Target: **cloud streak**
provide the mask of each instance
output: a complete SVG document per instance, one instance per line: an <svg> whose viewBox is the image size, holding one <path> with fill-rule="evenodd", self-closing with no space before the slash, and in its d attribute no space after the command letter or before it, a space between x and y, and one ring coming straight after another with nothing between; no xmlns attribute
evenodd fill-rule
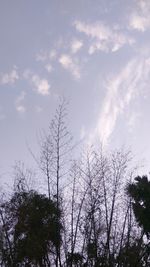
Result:
<svg viewBox="0 0 150 267"><path fill-rule="evenodd" d="M101 142L105 145L109 142L110 137L114 130L118 119L120 115L124 113L125 110L134 99L139 96L140 92L144 91L146 85L149 81L150 69L150 58L137 58L130 61L122 71L117 75L110 79L106 83L106 93L102 108L100 112L98 120L95 128L92 134L92 140L94 140L97 136Z"/></svg>
<svg viewBox="0 0 150 267"><path fill-rule="evenodd" d="M95 52L99 50L107 53L108 52L114 52L118 50L126 44L131 45L134 43L134 39L130 37L124 33L119 32L119 27L110 27L99 21L98 21L94 23L86 23L82 21L75 21L74 25L77 31L81 33L83 33L88 37L89 37L90 44L89 49L89 54L93 54Z"/></svg>

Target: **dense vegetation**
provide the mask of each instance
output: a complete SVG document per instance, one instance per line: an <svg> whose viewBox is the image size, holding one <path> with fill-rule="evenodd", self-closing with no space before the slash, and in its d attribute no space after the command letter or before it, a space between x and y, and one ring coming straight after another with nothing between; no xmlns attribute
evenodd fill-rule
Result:
<svg viewBox="0 0 150 267"><path fill-rule="evenodd" d="M13 190L10 196L1 198L0 215L0 266L16 267L33 266L47 267L51 266L62 267L85 266L94 267L98 266L109 267L150 267L150 182L146 176L141 177L136 175L136 170L132 167L130 154L122 151L117 151L110 153L103 152L102 148L98 149L91 147L79 157L81 159L73 159L72 153L73 149L72 140L66 125L66 113L65 104L63 101L56 111L55 117L51 122L48 133L42 136L40 144L40 156L35 158L41 173L41 179L43 179L43 184L47 184L46 195L30 187L27 181L27 174L18 166Z"/></svg>

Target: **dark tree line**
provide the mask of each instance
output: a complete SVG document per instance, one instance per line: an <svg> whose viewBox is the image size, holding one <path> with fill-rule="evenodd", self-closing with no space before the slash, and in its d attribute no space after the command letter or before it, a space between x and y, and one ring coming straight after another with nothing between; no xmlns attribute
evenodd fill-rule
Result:
<svg viewBox="0 0 150 267"><path fill-rule="evenodd" d="M73 152L72 138L67 128L66 121L66 105L63 100L59 106L47 132L42 135L40 143L40 156L35 158L39 168L41 178L46 186L46 194L34 189L34 186L30 187L27 173L22 170L20 166L17 167L17 174L14 183L14 188L10 196L1 199L0 212L0 266L20 267L27 266L48 267L52 266L61 267L137 267L150 267L150 182L146 176L136 176L134 169L130 167L131 158L130 154L122 151L117 151L109 153L104 152L102 148L96 149L92 147L88 148L86 152L82 153L79 159L73 159Z"/></svg>

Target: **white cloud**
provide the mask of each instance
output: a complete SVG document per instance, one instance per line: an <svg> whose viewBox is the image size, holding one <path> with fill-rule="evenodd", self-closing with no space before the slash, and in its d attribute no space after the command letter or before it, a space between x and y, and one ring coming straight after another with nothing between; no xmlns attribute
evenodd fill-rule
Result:
<svg viewBox="0 0 150 267"><path fill-rule="evenodd" d="M24 99L25 99L26 94L23 90L20 95L17 97L15 102L16 110L20 113L24 113L26 110L25 106L23 104Z"/></svg>
<svg viewBox="0 0 150 267"><path fill-rule="evenodd" d="M73 54L74 52L74 54L78 52L82 47L83 46L83 42L80 40L75 39L75 40L72 41L71 46L71 50Z"/></svg>
<svg viewBox="0 0 150 267"><path fill-rule="evenodd" d="M99 50L105 52L114 52L118 50L123 46L126 44L130 45L134 43L134 39L124 34L119 31L118 27L111 27L111 28L107 26L101 22L91 23L85 23L80 21L76 21L74 24L77 31L83 33L89 37L90 37L90 39L89 54L93 54L95 51Z"/></svg>
<svg viewBox="0 0 150 267"><path fill-rule="evenodd" d="M31 79L32 82L37 92L42 95L49 95L50 93L50 85L48 81L49 80L43 79L42 79L37 75L33 75Z"/></svg>
<svg viewBox="0 0 150 267"><path fill-rule="evenodd" d="M145 31L148 29L150 29L150 1L148 0L137 0L136 2L136 6L135 6L133 11L129 19L129 28L144 32Z"/></svg>
<svg viewBox="0 0 150 267"><path fill-rule="evenodd" d="M11 72L7 73L4 73L0 75L0 83L3 84L14 84L19 78L19 76L18 72L16 68L14 68Z"/></svg>
<svg viewBox="0 0 150 267"><path fill-rule="evenodd" d="M78 65L76 64L70 56L71 55L63 54L62 54L59 59L60 64L64 67L62 68L64 68L70 72L71 72L72 75L77 79L81 78L80 77L80 73Z"/></svg>
<svg viewBox="0 0 150 267"><path fill-rule="evenodd" d="M130 18L130 27L137 30L144 32L146 29L150 24L150 20L147 18L141 16L137 14L132 14L132 16Z"/></svg>
<svg viewBox="0 0 150 267"><path fill-rule="evenodd" d="M106 83L106 93L102 108L100 111L99 117L95 128L93 132L90 137L90 142L92 142L97 136L104 145L107 144L111 135L114 130L119 116L124 113L126 107L137 97L138 97L141 91L143 95L143 92L146 87L146 84L149 84L149 78L150 72L149 63L149 59L138 58L130 61L124 69L118 74L112 78L109 79Z"/></svg>
<svg viewBox="0 0 150 267"><path fill-rule="evenodd" d="M46 79L40 78L39 75L36 74L32 71L28 69L23 72L23 78L30 82L34 87L35 91L39 94L44 95L49 95L50 93L50 85L48 80ZM47 67L49 71L50 71L50 65L47 66Z"/></svg>
<svg viewBox="0 0 150 267"><path fill-rule="evenodd" d="M77 31L82 32L89 36L93 38L96 38L100 40L104 40L108 39L109 35L110 35L110 31L108 27L104 26L103 24L99 22L92 24L87 24L83 22L79 21L76 21L75 24L76 30L79 30Z"/></svg>
<svg viewBox="0 0 150 267"><path fill-rule="evenodd" d="M60 64L61 63L67 70L72 63L72 60L70 56L68 55L62 55L59 60Z"/></svg>

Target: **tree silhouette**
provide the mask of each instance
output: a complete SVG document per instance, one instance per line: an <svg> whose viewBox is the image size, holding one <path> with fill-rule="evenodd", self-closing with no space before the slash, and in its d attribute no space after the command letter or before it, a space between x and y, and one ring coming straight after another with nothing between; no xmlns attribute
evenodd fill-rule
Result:
<svg viewBox="0 0 150 267"><path fill-rule="evenodd" d="M108 153L108 151L104 152L102 148L96 150L94 146L89 147L79 158L72 158L72 139L70 136L66 122L66 104L63 100L57 109L54 117L50 123L48 133L43 134L40 145L40 157L37 161L38 165L42 171L42 176L46 177L47 191L47 196L33 190L33 175L32 171L26 171L22 165L17 165L15 169L15 178L13 192L10 198L6 200L1 199L0 212L0 266L5 267L48 267L52 266L61 267L150 267L150 248L149 244L150 230L150 183L147 176L139 176L135 178L135 182L131 183L134 173L134 169L130 169L130 162L131 158L130 153L120 150ZM130 181L128 186L126 180Z"/></svg>
<svg viewBox="0 0 150 267"><path fill-rule="evenodd" d="M143 229L144 233L146 234L149 239L150 235L150 180L149 182L147 176L141 176L143 177L137 176L135 179L136 182L134 183L129 184L127 188L128 193L131 197L133 201L132 203L135 216L139 224Z"/></svg>
<svg viewBox="0 0 150 267"><path fill-rule="evenodd" d="M41 145L40 166L45 176L46 176L48 193L49 198L54 199L56 202L57 210L61 208L62 212L64 208L64 200L63 196L64 192L63 192L65 187L68 182L67 180L68 172L70 164L70 153L72 150L72 137L69 132L66 121L67 113L66 107L67 103L65 99L61 99L58 107L53 118L50 123L48 133L43 136L41 141ZM62 266L61 259L61 253L60 246L56 246L56 266ZM65 243L66 236L64 232L63 238ZM65 218L63 218L63 226L65 223ZM64 244L64 246L68 246ZM65 225L64 228L65 231ZM59 233L59 227L58 230Z"/></svg>
<svg viewBox="0 0 150 267"><path fill-rule="evenodd" d="M34 191L30 191L28 192L18 192L14 194L10 201L4 204L3 208L5 211L5 218L7 230L7 233L9 233L9 239L11 243L11 253L12 251L11 260L12 260L10 266L50 266L51 262L49 255L56 254L56 249L61 243L61 233L62 227L60 222L61 212L57 208L56 202L52 201L45 196ZM8 255L9 259L11 257Z"/></svg>

